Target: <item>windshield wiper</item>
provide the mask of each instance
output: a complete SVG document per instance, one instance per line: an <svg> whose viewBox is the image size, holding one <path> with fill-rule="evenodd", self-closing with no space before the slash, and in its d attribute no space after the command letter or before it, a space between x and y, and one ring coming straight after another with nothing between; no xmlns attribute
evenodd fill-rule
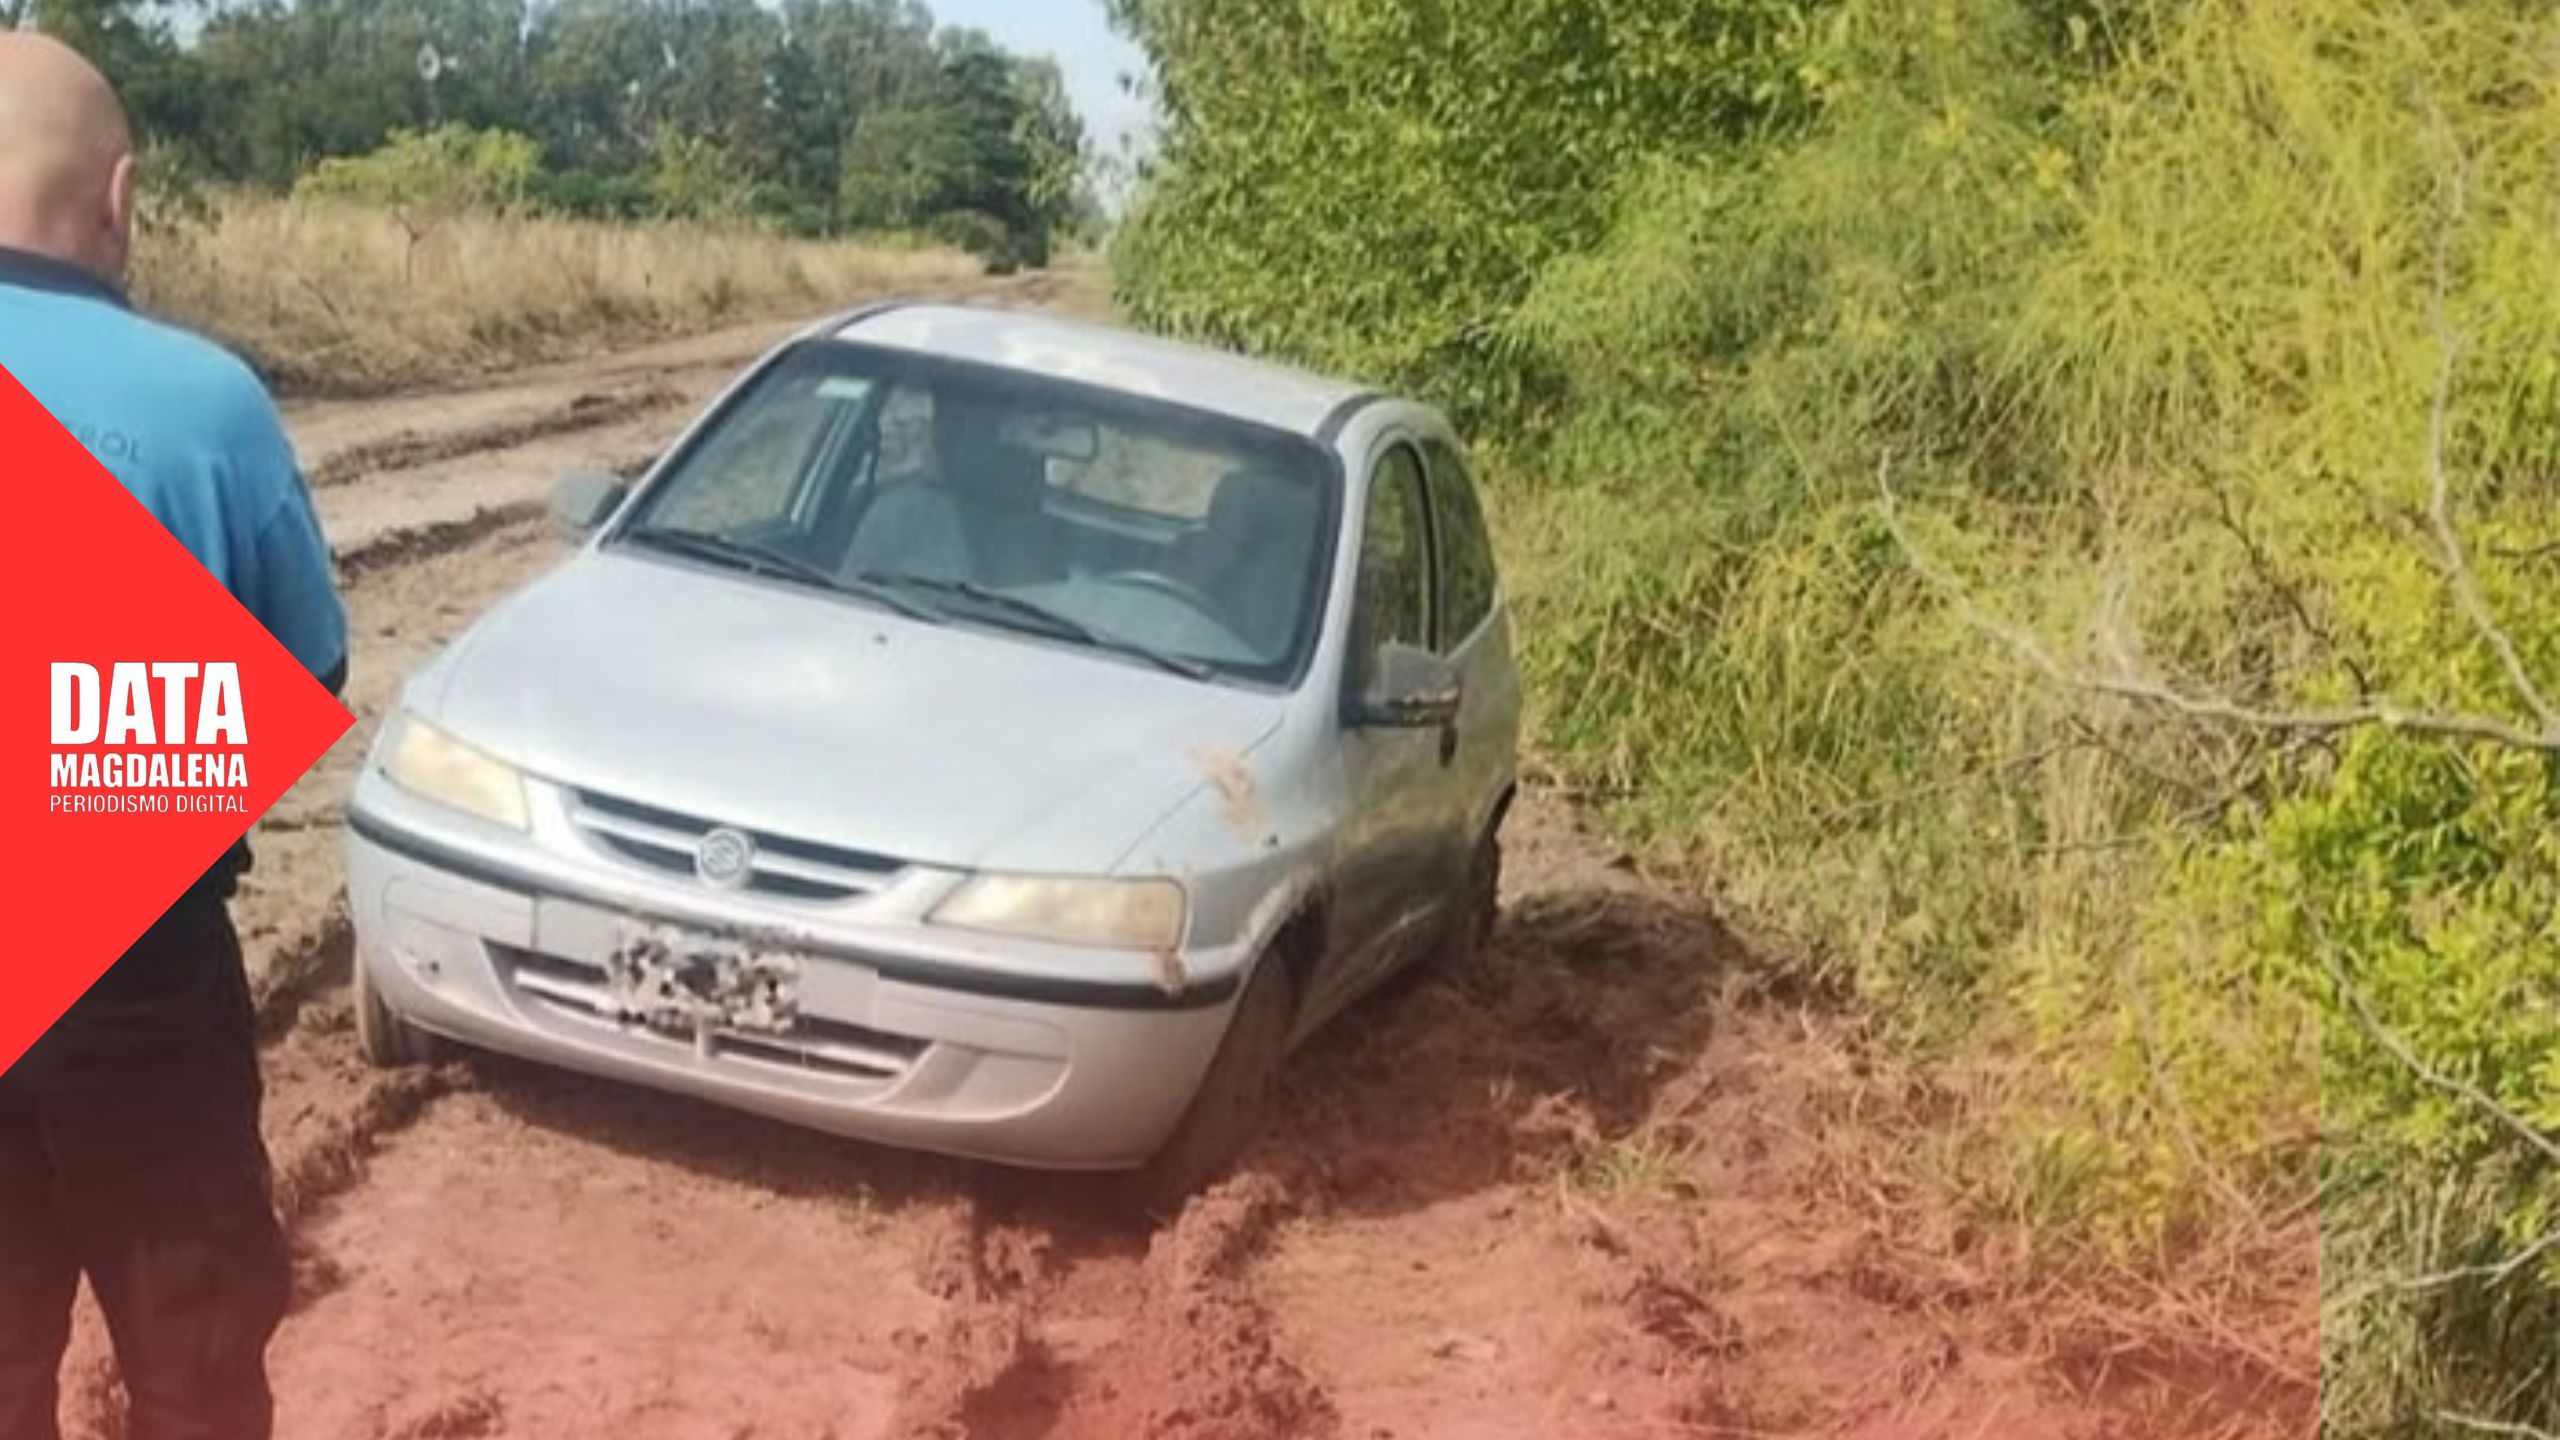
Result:
<svg viewBox="0 0 2560 1440"><path fill-rule="evenodd" d="M765 573L814 585L833 587L837 579L818 566L778 550L711 532L672 526L648 526L625 532L625 540L746 570Z"/></svg>
<svg viewBox="0 0 2560 1440"><path fill-rule="evenodd" d="M956 597L1017 622L1020 626L1097 649L1136 658L1189 679L1206 680L1215 676L1214 668L1198 660L1164 651L1096 627L1048 606L971 582L884 572L865 572L860 581L881 586L909 586L938 595Z"/></svg>
<svg viewBox="0 0 2560 1440"><path fill-rule="evenodd" d="M940 623L948 618L933 607L921 604L871 577L842 578L817 565L784 552L711 532L671 526L652 526L628 531L625 540L865 599L919 620Z"/></svg>

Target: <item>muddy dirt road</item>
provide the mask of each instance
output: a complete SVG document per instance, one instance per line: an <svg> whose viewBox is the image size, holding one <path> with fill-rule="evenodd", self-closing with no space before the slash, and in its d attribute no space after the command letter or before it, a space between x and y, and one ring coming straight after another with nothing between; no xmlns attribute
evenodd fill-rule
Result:
<svg viewBox="0 0 2560 1440"><path fill-rule="evenodd" d="M1285 1115L1239 1176L1154 1232L1115 1219L1073 1182L996 1172L813 1137L690 1103L486 1059L387 1077L358 1062L345 995L349 935L336 897L342 796L399 677L486 605L561 555L538 503L560 472L640 464L780 326L753 326L458 393L294 407L290 416L341 559L355 626L354 731L262 826L240 910L266 1020L270 1139L298 1262L298 1300L273 1356L287 1440L1058 1438L1062 1440L1823 1435L1997 1437L2308 1433L2300 1387L2240 1370L2200 1382L2186 1356L2107 1353L2020 1328L2010 1296L1941 1235L1908 1234L1870 1168L1843 1159L1837 1136L1884 1105L1825 1016L1757 971L1702 905L1617 865L1547 792L1522 806L1501 940L1478 970L1408 982L1296 1059ZM108 1436L112 1372L86 1319L70 1387L74 1435ZM995 292L1009 303L1059 303L1037 279Z"/></svg>

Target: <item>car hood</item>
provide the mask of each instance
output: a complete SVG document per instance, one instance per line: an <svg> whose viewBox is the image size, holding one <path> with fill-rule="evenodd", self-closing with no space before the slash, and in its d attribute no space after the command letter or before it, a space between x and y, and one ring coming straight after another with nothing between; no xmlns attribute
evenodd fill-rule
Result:
<svg viewBox="0 0 2560 1440"><path fill-rule="evenodd" d="M412 694L420 708L464 738L548 780L736 825L938 865L1074 872L1108 869L1158 820L1277 728L1282 702L1271 694L1197 681L1119 659L1015 635L916 621L849 599L655 558L591 550L486 615Z"/></svg>

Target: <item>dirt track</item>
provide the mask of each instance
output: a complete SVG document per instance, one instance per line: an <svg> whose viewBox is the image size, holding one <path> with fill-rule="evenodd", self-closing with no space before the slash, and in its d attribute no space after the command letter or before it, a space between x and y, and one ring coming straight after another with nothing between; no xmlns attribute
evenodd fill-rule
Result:
<svg viewBox="0 0 2560 1440"><path fill-rule="evenodd" d="M399 677L485 605L558 558L538 501L558 473L644 462L707 395L784 327L755 326L454 394L300 407L290 415L344 567L355 626L355 731L263 825L241 912L268 1019L269 1129L301 1283L273 1363L287 1440L432 1440L436 1437L1058 1437L1062 1440L1793 1435L2038 1437L2311 1432L2303 1387L2170 1354L2121 1354L2017 1324L2017 1304L1942 1233L1921 1234L1837 1138L1889 1108L1817 1005L1772 986L1699 903L1616 865L1551 794L1532 794L1517 824L1507 915L1496 953L1472 974L1420 978L1368 1007L1295 1060L1286 1115L1238 1176L1155 1234L1113 1220L1083 1187L824 1140L686 1102L489 1060L386 1079L355 1059L336 850L346 783ZM86 1323L71 1385L74 1435L106 1436L111 1373ZM1055 303L1038 280L995 292L1020 303Z"/></svg>

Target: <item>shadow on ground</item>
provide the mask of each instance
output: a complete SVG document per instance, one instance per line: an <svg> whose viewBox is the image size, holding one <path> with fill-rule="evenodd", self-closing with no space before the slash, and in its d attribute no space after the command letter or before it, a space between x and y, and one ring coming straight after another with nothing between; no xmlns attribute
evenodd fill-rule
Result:
<svg viewBox="0 0 2560 1440"><path fill-rule="evenodd" d="M1650 1111L1658 1084L1690 1070L1716 1026L1715 996L1741 952L1716 920L1634 888L1530 896L1509 909L1490 948L1462 970L1420 969L1387 985L1293 1055L1280 1109L1250 1157L1309 1198L1375 1214L1419 1207L1518 1179L1524 1166L1623 1135ZM789 1197L858 1196L886 1208L965 1195L1012 1221L1048 1226L1066 1247L1116 1249L1143 1237L1147 1224L1123 1209L1108 1178L1016 1171L838 1139L681 1097L478 1054L468 1069L493 1101L520 1119L613 1149Z"/></svg>
<svg viewBox="0 0 2560 1440"><path fill-rule="evenodd" d="M1717 996L1742 959L1740 947L1713 917L1634 888L1534 894L1508 909L1491 947L1463 970L1417 970L1309 1044L1293 1060L1287 1104L1268 1145L1271 1160L1304 1191L1357 1213L1382 1214L1426 1206L1525 1178L1526 1171L1604 1149L1628 1136L1654 1108L1660 1086L1695 1069L1720 1020Z"/></svg>

